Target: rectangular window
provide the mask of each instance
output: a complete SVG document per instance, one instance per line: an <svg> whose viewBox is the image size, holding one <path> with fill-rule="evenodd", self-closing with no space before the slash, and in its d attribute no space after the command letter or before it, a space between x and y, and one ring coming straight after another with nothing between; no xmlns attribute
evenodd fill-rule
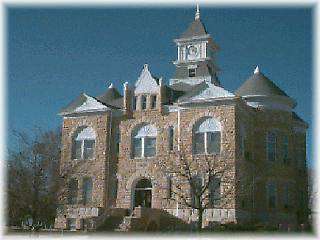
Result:
<svg viewBox="0 0 320 240"><path fill-rule="evenodd" d="M285 183L283 187L283 202L284 208L288 208L289 206L289 184L287 183Z"/></svg>
<svg viewBox="0 0 320 240"><path fill-rule="evenodd" d="M267 187L268 204L268 207L271 208L275 208L276 206L276 187L274 183L269 183Z"/></svg>
<svg viewBox="0 0 320 240"><path fill-rule="evenodd" d="M174 129L173 127L169 127L169 139L168 137L169 145L169 150L172 151L173 149L174 134Z"/></svg>
<svg viewBox="0 0 320 240"><path fill-rule="evenodd" d="M289 158L288 149L289 145L288 140L288 136L284 136L283 139L283 144L282 148L283 152L283 163L285 164L289 164Z"/></svg>
<svg viewBox="0 0 320 240"><path fill-rule="evenodd" d="M274 162L276 158L276 134L272 132L268 132L267 137L267 157L268 161Z"/></svg>
<svg viewBox="0 0 320 240"><path fill-rule="evenodd" d="M156 154L156 138L145 137L144 140L144 156L147 157L155 156Z"/></svg>
<svg viewBox="0 0 320 240"><path fill-rule="evenodd" d="M141 157L142 155L142 139L140 138L133 138L133 157Z"/></svg>
<svg viewBox="0 0 320 240"><path fill-rule="evenodd" d="M120 135L119 130L116 130L115 136L116 150L115 148L116 151L117 156L119 154L120 140Z"/></svg>
<svg viewBox="0 0 320 240"><path fill-rule="evenodd" d="M84 178L83 181L83 204L87 204L91 202L92 200L92 182L91 178Z"/></svg>
<svg viewBox="0 0 320 240"><path fill-rule="evenodd" d="M189 77L195 77L196 75L196 68L190 68L188 69L189 73Z"/></svg>
<svg viewBox="0 0 320 240"><path fill-rule="evenodd" d="M95 140L84 140L84 147L83 158L86 159L92 159L94 155Z"/></svg>
<svg viewBox="0 0 320 240"><path fill-rule="evenodd" d="M191 189L192 205L195 207L199 207L200 203L200 199L201 195L200 193L202 189L202 178L198 176L196 176L192 178L191 186L189 187L191 187L190 191Z"/></svg>
<svg viewBox="0 0 320 240"><path fill-rule="evenodd" d="M168 177L167 178L167 198L170 199L172 198L172 180L170 176Z"/></svg>
<svg viewBox="0 0 320 240"><path fill-rule="evenodd" d="M214 154L212 153L219 154L220 152L220 144L221 146L220 137L220 132L208 132L206 133L207 137L207 153L210 154Z"/></svg>
<svg viewBox="0 0 320 240"><path fill-rule="evenodd" d="M146 109L146 96L143 96L142 94L141 99L141 108L142 110Z"/></svg>
<svg viewBox="0 0 320 240"><path fill-rule="evenodd" d="M151 109L155 109L156 108L156 104L157 96L156 95L152 95L151 98Z"/></svg>
<svg viewBox="0 0 320 240"><path fill-rule="evenodd" d="M72 179L69 181L68 192L68 204L76 204L77 202L78 185L78 181L76 179Z"/></svg>
<svg viewBox="0 0 320 240"><path fill-rule="evenodd" d="M194 153L197 154L201 154L205 153L204 138L204 133L202 133L198 132L200 133L195 133L194 142Z"/></svg>
<svg viewBox="0 0 320 240"><path fill-rule="evenodd" d="M70 230L76 230L76 218L68 218L67 221L67 228Z"/></svg>
<svg viewBox="0 0 320 240"><path fill-rule="evenodd" d="M80 140L76 140L72 143L74 144L73 147L73 159L81 159L82 157L81 158L82 152L81 153L82 149L82 141Z"/></svg>
<svg viewBox="0 0 320 240"><path fill-rule="evenodd" d="M216 207L220 205L221 197L221 179L217 177L213 177L212 175L209 180L209 198L210 204L212 207Z"/></svg>
<svg viewBox="0 0 320 240"><path fill-rule="evenodd" d="M132 100L132 108L133 110L137 110L137 97L133 97Z"/></svg>

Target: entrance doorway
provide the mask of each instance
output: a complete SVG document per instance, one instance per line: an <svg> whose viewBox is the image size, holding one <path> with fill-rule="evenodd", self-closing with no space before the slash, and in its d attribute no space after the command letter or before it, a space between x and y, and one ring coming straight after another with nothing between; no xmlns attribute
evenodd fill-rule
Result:
<svg viewBox="0 0 320 240"><path fill-rule="evenodd" d="M152 185L150 180L145 178L138 181L134 189L134 201L133 206L136 207L140 206L143 207L147 208L151 208L152 198Z"/></svg>

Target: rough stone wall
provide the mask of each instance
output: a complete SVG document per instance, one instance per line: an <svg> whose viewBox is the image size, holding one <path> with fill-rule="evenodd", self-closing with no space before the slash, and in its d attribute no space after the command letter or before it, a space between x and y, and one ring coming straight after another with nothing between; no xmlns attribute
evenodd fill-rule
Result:
<svg viewBox="0 0 320 240"><path fill-rule="evenodd" d="M243 189L241 183L237 189L239 190L237 196L238 200L237 208L251 212L251 216L254 221L258 220L274 224L285 223L283 222L296 224L297 198L296 186L300 186L300 179L298 175L299 171L296 161L297 156L294 152L300 141L300 146L305 145L305 136L299 136L298 141L293 130L293 121L292 114L288 112L271 110L260 110L242 108L246 111L240 111L237 115L237 121L251 124L250 130L251 134L249 147L253 158L249 161L243 158L239 155L237 162L238 177L240 181L245 182L240 176L246 175L253 179L248 181L247 190ZM267 132L270 130L275 131L277 135L276 146L276 159L274 163L267 160L267 150L266 146ZM267 185L268 181L274 181L276 184L276 207L269 209L267 201ZM283 160L283 135L287 135L289 139L289 164L285 164ZM284 203L284 183L291 183L289 193L289 208L285 208ZM247 198L242 195L243 190L251 193L245 206L242 205L242 200ZM254 189L254 196L252 194Z"/></svg>
<svg viewBox="0 0 320 240"><path fill-rule="evenodd" d="M66 218L73 217L71 218L77 217L77 224L80 224L80 218L94 216L89 209L96 208L103 208L106 206L106 202L107 192L106 194L108 159L108 138L107 138L110 127L110 117L107 112L103 114L98 114L74 117L66 117L63 119L62 138L62 147L61 154L60 173L62 182L62 186L59 193L59 203L63 205L63 208L57 216L56 225L57 228L66 228ZM78 128L84 126L92 127L96 134L94 155L94 159L86 160L76 160L72 159L72 140L74 135ZM77 204L71 205L67 204L68 190L68 181L72 178L76 178L78 181L78 189ZM92 192L92 201L84 205L82 201L83 196L82 195L83 189L82 189L84 177L91 177L93 185ZM82 212L87 212L87 214L80 213Z"/></svg>
<svg viewBox="0 0 320 240"><path fill-rule="evenodd" d="M207 106L203 108L194 108L181 111L180 116L180 133L178 129L178 113L174 112L166 114L161 114L158 110L134 111L133 119L129 119L120 123L121 141L118 168L118 184L117 207L122 208L131 208L133 194L132 190L138 180L144 177L149 178L153 184L152 201L152 208L176 209L176 201L167 199L167 177L169 161L177 161L175 153L178 145L178 136L180 136L181 145L181 150L187 158L192 158L192 133L193 125L203 117L211 116L219 120L222 126L221 141L221 156L208 155L207 157L213 161L217 161L221 160L221 165L227 169L225 173L225 178L229 180L229 184L223 187L224 191L229 192L228 198L223 207L233 209L235 208L234 194L235 154L235 109L233 105L223 105L219 106ZM158 130L156 152L156 157L131 159L131 136L134 128L144 123L148 123L154 125ZM174 150L170 151L168 145L168 126L175 126L174 137ZM196 162L198 172L202 172L205 156L203 155L198 155L192 160ZM188 193L188 188L184 190ZM178 207L185 208L183 205Z"/></svg>

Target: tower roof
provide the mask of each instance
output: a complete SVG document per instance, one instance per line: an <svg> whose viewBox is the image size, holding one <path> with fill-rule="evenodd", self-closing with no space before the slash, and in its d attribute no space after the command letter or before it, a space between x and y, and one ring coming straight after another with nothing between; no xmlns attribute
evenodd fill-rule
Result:
<svg viewBox="0 0 320 240"><path fill-rule="evenodd" d="M256 67L256 68L253 75L248 79L237 89L235 93L240 96L253 96L257 95L270 96L276 96L274 95L288 97L288 95L282 90L273 82L268 78L261 73L258 67Z"/></svg>
<svg viewBox="0 0 320 240"><path fill-rule="evenodd" d="M108 104L109 102L109 104L114 100L122 97L122 96L113 85L114 84L110 84L109 88L106 91L106 92L101 95L97 97L98 100L102 102Z"/></svg>
<svg viewBox="0 0 320 240"><path fill-rule="evenodd" d="M191 38L191 37L207 35L207 32L204 25L201 21L200 18L200 14L199 5L197 4L195 16L195 20L190 24L188 28L180 37L181 38Z"/></svg>
<svg viewBox="0 0 320 240"><path fill-rule="evenodd" d="M191 37L207 35L207 32L204 25L201 21L200 19L195 19L189 26L187 30L179 37L182 38L191 38Z"/></svg>

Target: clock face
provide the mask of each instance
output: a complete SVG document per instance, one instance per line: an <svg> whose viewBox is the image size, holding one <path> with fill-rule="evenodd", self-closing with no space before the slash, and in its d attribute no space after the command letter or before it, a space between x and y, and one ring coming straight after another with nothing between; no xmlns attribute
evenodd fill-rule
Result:
<svg viewBox="0 0 320 240"><path fill-rule="evenodd" d="M197 46L193 45L189 45L187 49L188 49L188 55L189 59L193 59L197 57L199 52Z"/></svg>

